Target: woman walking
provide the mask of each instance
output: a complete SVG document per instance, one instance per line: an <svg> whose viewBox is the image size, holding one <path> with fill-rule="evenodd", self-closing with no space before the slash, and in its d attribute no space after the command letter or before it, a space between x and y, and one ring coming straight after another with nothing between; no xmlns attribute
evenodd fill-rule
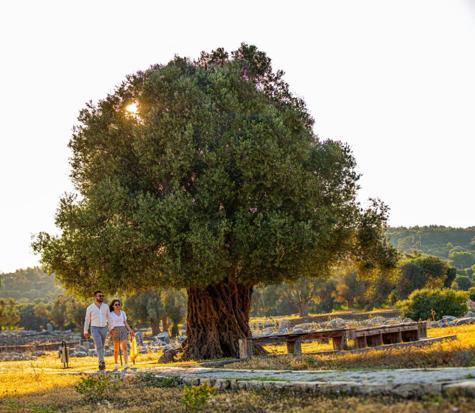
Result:
<svg viewBox="0 0 475 413"><path fill-rule="evenodd" d="M129 333L132 338L135 334L128 324L127 321L126 313L121 310L121 303L119 299L114 299L109 306L110 310L109 324L110 332L114 345L114 350L115 370L117 371L119 367L118 362L119 351L121 347L124 355L124 370L128 368L128 339Z"/></svg>

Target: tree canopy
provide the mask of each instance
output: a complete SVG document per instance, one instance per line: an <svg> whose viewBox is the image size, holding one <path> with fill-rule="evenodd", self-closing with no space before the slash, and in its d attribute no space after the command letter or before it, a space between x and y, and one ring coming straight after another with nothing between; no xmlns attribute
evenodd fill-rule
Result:
<svg viewBox="0 0 475 413"><path fill-rule="evenodd" d="M166 65L156 65L128 77L114 92L96 104L89 103L81 112L70 143L72 176L77 193L63 196L55 220L62 233L58 237L41 232L34 243L35 250L41 253L43 264L70 288L84 294L95 288L115 291L166 286L189 289L188 327L195 325L190 318L190 298L195 290L220 285L209 295L226 295L229 287L219 284L231 282L250 289L233 305L248 306L253 284L273 283L326 273L329 267L350 256L366 268L395 265L396 253L384 240L387 208L376 201L364 212L356 201L358 175L355 170L355 161L348 146L340 142L318 139L313 130L313 121L303 101L291 93L281 71L273 71L270 59L255 47L244 44L230 55L222 49L203 54L196 60L176 57ZM247 334L246 314L240 322L241 336Z"/></svg>

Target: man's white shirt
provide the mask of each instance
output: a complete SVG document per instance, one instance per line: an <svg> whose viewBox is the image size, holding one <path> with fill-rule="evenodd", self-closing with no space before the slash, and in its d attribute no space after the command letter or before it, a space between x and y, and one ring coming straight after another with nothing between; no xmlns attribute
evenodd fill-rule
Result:
<svg viewBox="0 0 475 413"><path fill-rule="evenodd" d="M108 323L110 311L108 305L104 303L101 304L100 308L94 303L93 303L87 307L84 326L84 333L87 333L89 330L89 326L100 327L106 327Z"/></svg>

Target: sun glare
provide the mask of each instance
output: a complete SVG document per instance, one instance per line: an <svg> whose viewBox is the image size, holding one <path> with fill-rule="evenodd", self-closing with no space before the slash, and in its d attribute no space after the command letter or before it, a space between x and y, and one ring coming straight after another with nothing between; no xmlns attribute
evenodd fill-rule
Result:
<svg viewBox="0 0 475 413"><path fill-rule="evenodd" d="M131 103L126 106L126 110L129 114L136 115L137 115L138 109L138 104L136 102L132 102L134 103Z"/></svg>

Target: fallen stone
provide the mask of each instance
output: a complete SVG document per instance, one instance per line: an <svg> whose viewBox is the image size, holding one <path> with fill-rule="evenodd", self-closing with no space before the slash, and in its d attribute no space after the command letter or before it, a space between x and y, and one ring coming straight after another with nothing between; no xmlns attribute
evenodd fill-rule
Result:
<svg viewBox="0 0 475 413"><path fill-rule="evenodd" d="M279 321L278 330L281 334L282 333L286 332L290 327L290 321L288 320L281 320Z"/></svg>
<svg viewBox="0 0 475 413"><path fill-rule="evenodd" d="M299 324L294 325L293 330L294 333L296 329L298 329L304 331L311 331L316 329L315 324L313 323L301 323Z"/></svg>
<svg viewBox="0 0 475 413"><path fill-rule="evenodd" d="M70 353L70 357L84 357L88 356L88 352L82 351L74 351Z"/></svg>
<svg viewBox="0 0 475 413"><path fill-rule="evenodd" d="M475 317L465 317L463 318L458 319L454 321L453 320L454 325L462 325L471 324L475 323Z"/></svg>
<svg viewBox="0 0 475 413"><path fill-rule="evenodd" d="M443 388L443 392L449 395L462 396L475 398L475 380L470 380L457 383L445 385Z"/></svg>
<svg viewBox="0 0 475 413"><path fill-rule="evenodd" d="M163 353L158 360L158 363L167 363L174 362L175 360L175 358L179 351L178 349L168 348L169 349L165 349Z"/></svg>
<svg viewBox="0 0 475 413"><path fill-rule="evenodd" d="M328 328L334 329L341 328L345 327L347 323L346 321L340 318L336 318L329 321L325 324L325 327Z"/></svg>
<svg viewBox="0 0 475 413"><path fill-rule="evenodd" d="M376 316L378 317L374 317L367 320L367 323L371 325L379 325L384 323L386 319L380 316Z"/></svg>
<svg viewBox="0 0 475 413"><path fill-rule="evenodd" d="M168 344L170 343L170 338L168 332L163 332L156 335L155 338L163 343Z"/></svg>

